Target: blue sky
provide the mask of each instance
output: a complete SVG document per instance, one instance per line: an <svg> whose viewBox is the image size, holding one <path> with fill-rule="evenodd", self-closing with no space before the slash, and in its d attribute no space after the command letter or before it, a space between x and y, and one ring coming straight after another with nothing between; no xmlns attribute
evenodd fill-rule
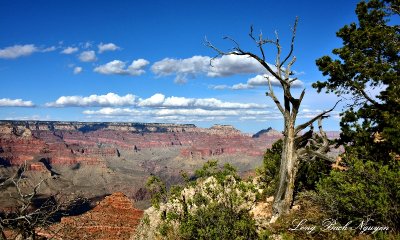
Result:
<svg viewBox="0 0 400 240"><path fill-rule="evenodd" d="M193 123L199 126L208 127L214 124L230 124L246 132L254 132L271 126L276 129L282 129L282 119L273 102L265 96L266 87L262 68L250 59L231 57L217 58L210 67L209 63L215 52L204 45L205 37L221 49L228 50L233 44L221 38L228 35L238 41L242 48L258 53L253 41L248 36L250 24L254 26L255 33L262 31L264 37L274 38L274 30L278 31L284 53L289 49L291 30L295 17L299 18L294 54L298 59L293 67L301 81L294 92L298 94L305 86L306 93L298 123L305 121L319 111L330 108L338 99L332 95L318 94L309 84L324 78L315 65L315 59L331 53L332 48L341 47L341 42L334 33L344 25L357 20L354 11L357 1L341 0L333 1L125 1L10 1L0 1L0 29L4 36L0 38L0 119L88 121L119 121ZM325 123L326 129L339 130L339 107ZM267 61L273 64L275 55L274 48L266 47ZM278 96L281 89L275 87Z"/></svg>

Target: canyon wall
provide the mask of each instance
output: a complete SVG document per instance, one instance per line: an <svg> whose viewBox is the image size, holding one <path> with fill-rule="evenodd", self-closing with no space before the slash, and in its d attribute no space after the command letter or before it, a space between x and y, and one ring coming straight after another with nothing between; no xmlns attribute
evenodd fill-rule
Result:
<svg viewBox="0 0 400 240"><path fill-rule="evenodd" d="M253 136L243 133L229 125L215 125L210 128L200 128L190 124L133 123L100 123L25 121L0 121L0 164L9 166L18 165L26 161L31 162L41 162L52 164L73 164L80 163L88 165L95 164L101 164L101 159L120 156L120 151L138 152L144 149L177 148L181 157L193 159L223 155L237 155L262 156L263 152L282 135L271 129L263 131ZM41 169L36 163L31 169Z"/></svg>

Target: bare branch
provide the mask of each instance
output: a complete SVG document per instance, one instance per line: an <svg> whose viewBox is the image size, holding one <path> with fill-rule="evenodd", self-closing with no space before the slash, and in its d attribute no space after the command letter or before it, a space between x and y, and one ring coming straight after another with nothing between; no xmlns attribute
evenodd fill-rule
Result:
<svg viewBox="0 0 400 240"><path fill-rule="evenodd" d="M263 44L266 43L263 39L262 34L262 32L260 32L258 45L261 52L263 61L265 61L265 56L263 48Z"/></svg>
<svg viewBox="0 0 400 240"><path fill-rule="evenodd" d="M322 119L326 117L322 116L318 119L319 134L313 133L312 124L310 130L301 136L296 138L295 141L297 148L296 152L301 159L307 161L314 161L318 158L331 162L335 162L336 160L330 157L326 154L329 150L329 141L326 134L323 130L322 125ZM317 141L322 141L322 144Z"/></svg>
<svg viewBox="0 0 400 240"><path fill-rule="evenodd" d="M374 105L378 107L382 105L380 104L369 96L365 91L364 89L359 87L355 86L355 84L352 84L363 96L366 100L370 102Z"/></svg>
<svg viewBox="0 0 400 240"><path fill-rule="evenodd" d="M291 72L291 68L293 64L294 64L297 58L294 56L287 66L285 70L285 80L286 78L289 82L290 84L289 76L290 78Z"/></svg>
<svg viewBox="0 0 400 240"><path fill-rule="evenodd" d="M305 93L305 89L303 89L301 93L299 98L297 99L292 99L291 101L293 106L293 110L291 116L293 117L291 118L296 118L300 107L300 105L304 97Z"/></svg>
<svg viewBox="0 0 400 240"><path fill-rule="evenodd" d="M310 130L306 132L302 135L301 136L297 136L294 141L295 144L297 149L301 149L305 147L308 143L310 138L312 137L313 133L313 129L312 124ZM299 155L301 155L300 153Z"/></svg>
<svg viewBox="0 0 400 240"><path fill-rule="evenodd" d="M277 52L276 57L276 61L274 62L276 62L275 66L276 66L278 73L278 74L281 78L281 66L280 62L281 52L281 47L279 41L279 36L277 31L275 31L276 41Z"/></svg>
<svg viewBox="0 0 400 240"><path fill-rule="evenodd" d="M279 67L279 68L283 66L285 63L291 56L294 50L294 44L297 28L298 21L298 17L296 17L294 25L292 29L292 36L291 43L291 47L290 51L286 57L282 62Z"/></svg>
<svg viewBox="0 0 400 240"><path fill-rule="evenodd" d="M225 39L232 41L235 45L236 47L233 49L238 50L240 49L240 48L239 44L236 42L238 41L236 41L232 38L228 36L226 36L222 39L227 40Z"/></svg>
<svg viewBox="0 0 400 240"><path fill-rule="evenodd" d="M307 154L312 155L313 157L312 161L313 159L314 161L316 157L317 157L324 160L335 163L337 161L334 159L329 157L325 154L324 153L320 153L320 152L309 149L306 149Z"/></svg>
<svg viewBox="0 0 400 240"><path fill-rule="evenodd" d="M285 111L282 106L280 102L275 95L273 91L273 89L271 83L271 82L268 76L266 76L267 80L268 80L269 92L266 93L267 96L271 97L282 114L286 113L285 112Z"/></svg>
<svg viewBox="0 0 400 240"><path fill-rule="evenodd" d="M253 35L253 29L254 31L253 26L252 24L250 27L250 33L249 34L250 38L251 38L255 41L256 41L255 37Z"/></svg>
<svg viewBox="0 0 400 240"><path fill-rule="evenodd" d="M330 109L323 112L319 114L310 120L302 124L297 126L295 129L295 134L297 134L304 129L310 125L318 119L328 113L334 110L337 105L341 100L338 100L335 105Z"/></svg>

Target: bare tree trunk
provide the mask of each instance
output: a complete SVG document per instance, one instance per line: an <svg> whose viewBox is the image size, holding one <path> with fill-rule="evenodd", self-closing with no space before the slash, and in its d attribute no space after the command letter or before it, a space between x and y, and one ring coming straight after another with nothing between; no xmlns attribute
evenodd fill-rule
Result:
<svg viewBox="0 0 400 240"><path fill-rule="evenodd" d="M292 204L296 173L297 173L298 159L296 152L294 138L295 140L294 129L294 124L292 123L292 119L289 119L285 130L284 135L279 175L279 183L276 192L273 206L273 210L274 216L278 216L288 212Z"/></svg>
<svg viewBox="0 0 400 240"><path fill-rule="evenodd" d="M294 43L298 19L296 18L292 31L292 38L289 52L285 58L281 58L282 49L280 43L278 34L276 32L276 40L264 39L262 33L256 38L253 34L253 29L251 26L249 35L255 42L260 51L261 57L255 54L241 49L238 43L228 36L224 38L230 40L235 44L233 51L227 52L222 51L214 46L206 39L206 45L215 50L218 54L217 56L231 55L244 56L248 56L259 62L265 69L267 74L263 76L267 78L269 90L266 95L272 98L272 99L284 118L284 135L279 176L279 182L273 205L273 216L270 222L275 222L279 216L288 212L292 204L296 176L300 161L304 159L315 160L316 157L329 160L324 153L329 149L327 138L322 129L321 122L324 117L335 108L336 104L332 109L322 112L305 123L296 126L296 120L299 109L305 93L305 88L298 98L292 96L291 91L292 84L298 79L292 77L291 67L296 62L296 57L292 55L294 48ZM263 45L270 44L275 46L277 51L274 68L266 61ZM320 132L321 136L324 140L322 145L318 146L312 138L314 137L312 124L319 119ZM279 83L283 90L284 98L283 105L279 100L274 93L271 82L274 77ZM309 131L302 133L307 127L311 127ZM310 144L314 144L314 150L310 148Z"/></svg>

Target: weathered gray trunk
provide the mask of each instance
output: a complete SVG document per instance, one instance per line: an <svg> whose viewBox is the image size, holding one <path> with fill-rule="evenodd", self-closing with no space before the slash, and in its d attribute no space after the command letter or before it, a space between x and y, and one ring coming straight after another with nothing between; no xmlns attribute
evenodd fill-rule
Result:
<svg viewBox="0 0 400 240"><path fill-rule="evenodd" d="M259 37L254 36L252 26L249 35L256 43L261 53L261 57L255 54L241 49L237 42L228 37L225 39L232 40L235 44L234 51L228 52L221 51L206 40L206 44L217 52L219 56L231 55L242 56L248 56L259 62L266 70L269 74L265 75L268 81L269 91L265 94L272 98L277 107L284 117L284 133L283 146L281 158L278 187L275 196L273 207L273 217L270 222L274 222L281 215L288 212L292 204L296 176L300 159L305 158L307 154L313 153L314 157L324 158L323 154L328 148L328 143L325 133L321 136L325 138L323 146L316 151L305 148L313 134L312 127L312 123L320 118L320 122L324 116L335 108L322 112L308 121L298 126L295 125L298 112L305 93L305 88L297 99L291 95L291 87L298 78L293 78L291 68L296 61L296 57L292 55L294 48L294 43L298 19L296 18L292 31L292 37L289 54L284 58L281 58L281 47L277 32L275 41L266 39L260 33ZM277 49L277 54L275 60L276 71L266 62L263 45L268 43L275 45ZM283 105L274 93L270 77L278 80L283 90L284 98ZM297 136L302 131L309 126L312 128L301 136ZM322 135L322 126L320 126L320 131Z"/></svg>
<svg viewBox="0 0 400 240"><path fill-rule="evenodd" d="M292 204L296 176L297 172L298 164L298 157L296 151L295 141L294 120L292 119L285 119L285 127L281 160L279 175L279 182L278 187L276 191L273 207L273 214L277 217L283 214L288 212Z"/></svg>

